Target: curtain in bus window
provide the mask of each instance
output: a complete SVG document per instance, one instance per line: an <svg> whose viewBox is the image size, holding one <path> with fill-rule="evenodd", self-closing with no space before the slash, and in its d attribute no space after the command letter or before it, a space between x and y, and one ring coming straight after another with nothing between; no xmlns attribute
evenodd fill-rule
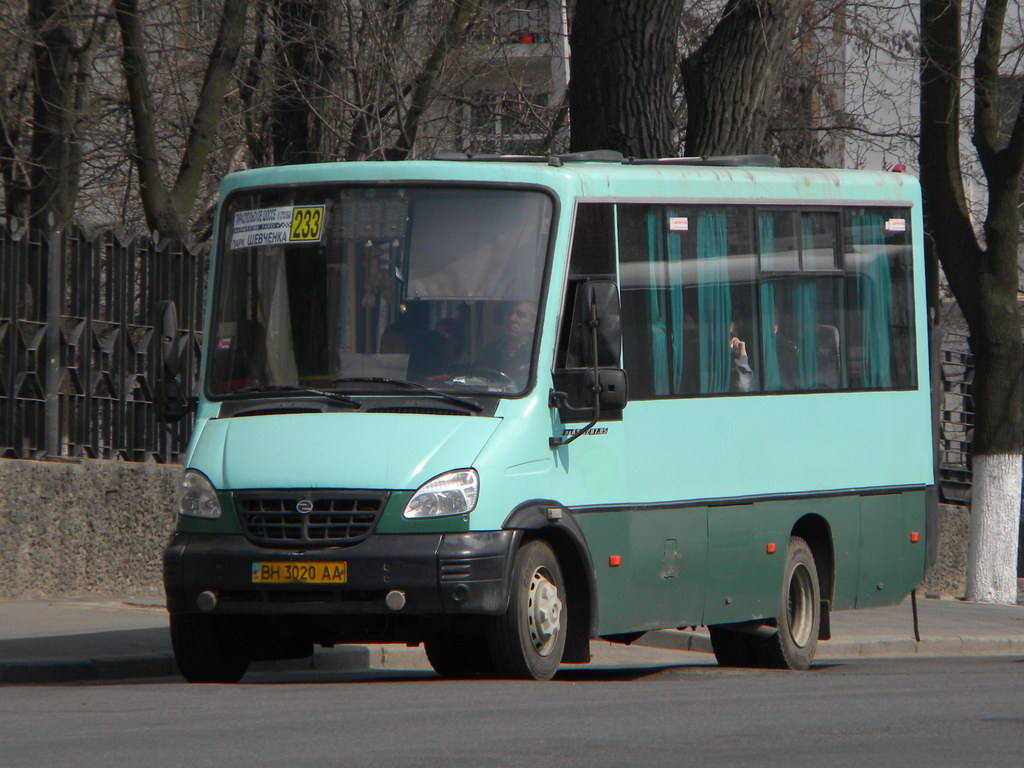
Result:
<svg viewBox="0 0 1024 768"><path fill-rule="evenodd" d="M809 390L818 388L816 370L817 291L814 283L802 281L794 286L792 303L794 323L793 322L794 337L797 353L797 385L799 390Z"/></svg>
<svg viewBox="0 0 1024 768"><path fill-rule="evenodd" d="M890 331L891 279L886 249L883 217L875 212L852 218L853 243L857 254L851 260L857 272L852 281L852 301L861 318L862 348L862 369L859 385L868 388L884 388L892 385Z"/></svg>
<svg viewBox="0 0 1024 768"><path fill-rule="evenodd" d="M662 251L662 229L660 209L652 209L647 212L646 219L647 231L649 284L651 288L648 292L649 315L650 321L651 359L653 371L654 395L664 395L669 393L668 336L666 318L665 293L657 288L660 282L659 275L664 274L665 260Z"/></svg>
<svg viewBox="0 0 1024 768"><path fill-rule="evenodd" d="M729 331L732 315L728 270L726 261L727 247L726 215L721 212L710 212L699 215L697 222L698 310L700 335L701 393L724 393L730 391L731 353L729 345Z"/></svg>
<svg viewBox="0 0 1024 768"><path fill-rule="evenodd" d="M775 391L781 388L779 360L775 340L776 330L775 283L765 280L760 283L760 306L761 348L763 353L764 391ZM760 252L762 256L762 265L774 252L774 217L767 215L758 215L758 232Z"/></svg>
<svg viewBox="0 0 1024 768"><path fill-rule="evenodd" d="M278 384L296 384L298 379L297 367L292 342L293 336L286 266L283 249L276 249L260 258L258 264L258 287L255 294L257 320L265 327L265 358L271 382Z"/></svg>

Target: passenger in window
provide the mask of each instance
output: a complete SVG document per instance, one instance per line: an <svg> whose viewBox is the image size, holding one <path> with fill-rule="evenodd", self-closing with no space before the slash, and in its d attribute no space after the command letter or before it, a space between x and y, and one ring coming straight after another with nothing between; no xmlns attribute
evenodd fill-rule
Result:
<svg viewBox="0 0 1024 768"><path fill-rule="evenodd" d="M774 337L778 368L778 377L781 390L789 391L798 389L800 380L800 347L794 339L791 331L792 323L791 318L787 312L780 323L780 308L776 305L775 310Z"/></svg>
<svg viewBox="0 0 1024 768"><path fill-rule="evenodd" d="M753 371L750 366L745 342L739 338L735 323L730 324L729 335L729 343L732 359L730 378L730 392L750 392L753 384Z"/></svg>
<svg viewBox="0 0 1024 768"><path fill-rule="evenodd" d="M533 334L536 318L536 305L529 301L521 301L511 305L505 316L504 333L502 337L484 347L477 358L476 367L506 374L520 386L525 384L529 369L532 347Z"/></svg>

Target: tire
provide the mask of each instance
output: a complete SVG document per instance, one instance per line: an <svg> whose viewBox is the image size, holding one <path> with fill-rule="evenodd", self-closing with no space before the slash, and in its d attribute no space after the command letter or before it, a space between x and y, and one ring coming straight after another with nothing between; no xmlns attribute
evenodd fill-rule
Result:
<svg viewBox="0 0 1024 768"><path fill-rule="evenodd" d="M760 656L758 646L758 638L743 632L734 630L719 626L708 627L714 654L719 665L723 667L748 668L760 666Z"/></svg>
<svg viewBox="0 0 1024 768"><path fill-rule="evenodd" d="M805 670L809 668L816 650L821 618L820 611L820 589L816 566L812 552L804 539L794 536L789 541L783 575L779 613L776 623L778 630L772 637L764 641L761 647L762 662L765 667L794 670Z"/></svg>
<svg viewBox="0 0 1024 768"><path fill-rule="evenodd" d="M482 634L449 633L430 637L423 642L427 658L433 669L441 676L447 678L466 678L485 677L493 675L495 670L490 654L486 636Z"/></svg>
<svg viewBox="0 0 1024 768"><path fill-rule="evenodd" d="M542 540L526 542L516 553L513 569L509 604L505 614L497 618L488 636L492 656L498 675L512 678L546 680L554 676L560 664L565 646L568 613L565 586L558 561L551 547Z"/></svg>
<svg viewBox="0 0 1024 768"><path fill-rule="evenodd" d="M233 625L222 617L214 616L183 614L170 614L170 630L173 650L178 669L186 680L193 683L236 683L243 677L250 663L249 655L242 649Z"/></svg>

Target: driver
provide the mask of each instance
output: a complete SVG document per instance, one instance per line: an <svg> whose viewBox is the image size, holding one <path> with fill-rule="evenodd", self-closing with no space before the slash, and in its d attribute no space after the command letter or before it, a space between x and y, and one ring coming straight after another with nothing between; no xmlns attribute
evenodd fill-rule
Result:
<svg viewBox="0 0 1024 768"><path fill-rule="evenodd" d="M533 333L536 320L536 304L529 301L520 301L511 305L505 315L504 332L501 338L483 347L476 361L477 367L488 368L507 374L520 386L525 384L529 369L532 347Z"/></svg>

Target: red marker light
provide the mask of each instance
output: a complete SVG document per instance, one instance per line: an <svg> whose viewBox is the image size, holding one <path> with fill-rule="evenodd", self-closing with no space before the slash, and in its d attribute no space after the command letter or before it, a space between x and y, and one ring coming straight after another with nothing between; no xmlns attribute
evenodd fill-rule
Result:
<svg viewBox="0 0 1024 768"><path fill-rule="evenodd" d="M906 166L903 164L897 164L893 166L892 171L898 173L902 173L906 171Z"/></svg>
<svg viewBox="0 0 1024 768"><path fill-rule="evenodd" d="M611 555L609 558L609 567L617 567L621 565L622 560L621 556L617 555Z"/></svg>
<svg viewBox="0 0 1024 768"><path fill-rule="evenodd" d="M766 554L772 554L776 553L777 549L776 543L771 542L766 545Z"/></svg>
<svg viewBox="0 0 1024 768"><path fill-rule="evenodd" d="M911 543L918 543L920 539L920 537L919 533L915 531L910 533L910 539Z"/></svg>

